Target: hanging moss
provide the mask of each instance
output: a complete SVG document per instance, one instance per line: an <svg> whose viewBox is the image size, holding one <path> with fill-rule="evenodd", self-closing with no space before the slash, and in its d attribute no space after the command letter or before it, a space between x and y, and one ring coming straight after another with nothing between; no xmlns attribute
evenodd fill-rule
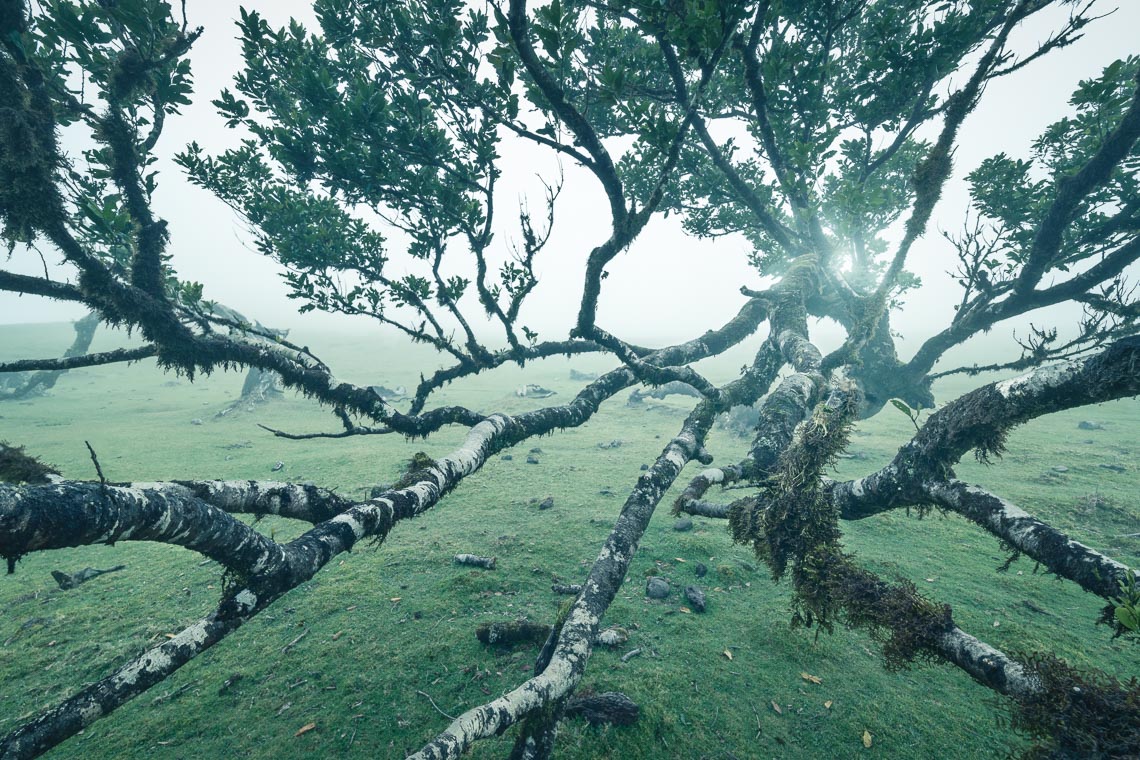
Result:
<svg viewBox="0 0 1140 760"><path fill-rule="evenodd" d="M1021 756L1027 760L1043 760L1047 758L1079 758L1086 760L1140 757L1140 682L1134 677L1124 684L1108 674L1079 670L1050 654L1031 654L1017 658L1039 681L1043 687L1040 691L1015 703L1011 715L1011 728L1028 735L1034 740L1034 745Z"/></svg>

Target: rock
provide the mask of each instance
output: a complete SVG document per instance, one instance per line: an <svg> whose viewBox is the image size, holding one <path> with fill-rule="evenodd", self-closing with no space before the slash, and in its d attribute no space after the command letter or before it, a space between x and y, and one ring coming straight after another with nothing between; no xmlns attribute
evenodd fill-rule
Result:
<svg viewBox="0 0 1140 760"><path fill-rule="evenodd" d="M639 467L640 471L644 472L649 470L649 465L647 464L643 464Z"/></svg>
<svg viewBox="0 0 1140 760"><path fill-rule="evenodd" d="M628 641L629 637L628 631L620 627L614 626L601 631L596 638L596 643L605 646L613 647L618 646Z"/></svg>
<svg viewBox="0 0 1140 760"><path fill-rule="evenodd" d="M555 395L555 391L550 390L535 384L526 384L515 390L515 396L527 398L546 398Z"/></svg>
<svg viewBox="0 0 1140 760"><path fill-rule="evenodd" d="M685 532L691 530L693 527L693 521L688 517L682 517L675 522L673 526L674 531Z"/></svg>
<svg viewBox="0 0 1140 760"><path fill-rule="evenodd" d="M200 426L204 424L202 419L199 418L195 418L190 420L190 425Z"/></svg>
<svg viewBox="0 0 1140 760"><path fill-rule="evenodd" d="M274 472L277 472L281 470L285 467L285 463L279 460L272 466L271 470Z"/></svg>
<svg viewBox="0 0 1140 760"><path fill-rule="evenodd" d="M706 608L706 600L705 595L701 589L697 586L690 585L685 587L685 598L690 604L693 610L699 613L703 613Z"/></svg>
<svg viewBox="0 0 1140 760"><path fill-rule="evenodd" d="M510 454L504 454L499 458L503 461L512 461L514 457Z"/></svg>
<svg viewBox="0 0 1140 760"><path fill-rule="evenodd" d="M604 450L619 448L623 445L623 441L619 439L615 439L608 442L602 442L597 444L597 448Z"/></svg>
<svg viewBox="0 0 1140 760"><path fill-rule="evenodd" d="M1055 466L1050 468L1050 471L1056 473L1065 473L1069 471L1069 468L1066 466Z"/></svg>
<svg viewBox="0 0 1140 760"><path fill-rule="evenodd" d="M1118 464L1103 463L1098 465L1101 468L1111 471L1121 473L1126 472L1126 467Z"/></svg>
<svg viewBox="0 0 1140 760"><path fill-rule="evenodd" d="M552 508L554 505L554 501L553 497L549 496L544 499L538 504L538 510L546 510Z"/></svg>
<svg viewBox="0 0 1140 760"><path fill-rule="evenodd" d="M403 386L398 386L394 389L390 389L382 385L374 385L369 387L372 391L382 399L386 401L398 401L407 398L407 389Z"/></svg>
<svg viewBox="0 0 1140 760"><path fill-rule="evenodd" d="M649 598L660 599L664 599L669 595L670 589L669 585L664 579L657 577L651 577L647 579L646 594Z"/></svg>
<svg viewBox="0 0 1140 760"><path fill-rule="evenodd" d="M526 462L527 464L531 464L535 465L539 464L539 460L536 456L528 455Z"/></svg>
<svg viewBox="0 0 1140 760"><path fill-rule="evenodd" d="M544 453L542 449L538 447L534 447L529 450L530 455L531 454L540 454Z"/></svg>
<svg viewBox="0 0 1140 760"><path fill-rule="evenodd" d="M612 489L608 488L602 488L598 493L598 495L610 497L617 495Z"/></svg>
<svg viewBox="0 0 1140 760"><path fill-rule="evenodd" d="M1103 425L1094 421L1082 421L1078 423L1078 429L1085 430L1101 430L1105 429Z"/></svg>
<svg viewBox="0 0 1140 760"><path fill-rule="evenodd" d="M708 570L707 566L702 563L698 562L695 567L694 570L696 577L701 578L707 574Z"/></svg>

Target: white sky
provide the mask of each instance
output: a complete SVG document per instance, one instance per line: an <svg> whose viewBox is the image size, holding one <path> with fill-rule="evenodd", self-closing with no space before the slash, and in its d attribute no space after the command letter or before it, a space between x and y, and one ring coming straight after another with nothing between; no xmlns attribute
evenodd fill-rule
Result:
<svg viewBox="0 0 1140 760"><path fill-rule="evenodd" d="M206 29L191 55L196 83L195 104L169 121L161 141L156 212L170 223L172 263L182 279L205 282L206 295L264 323L286 327L347 328L362 322L343 317L317 314L298 316L274 263L252 251L242 223L214 197L188 184L169 158L193 139L210 152L218 152L236 139L208 105L241 65L233 20L238 3L188 2L189 21ZM952 253L936 230L959 230L968 198L961 178L986 157L1002 151L1021 157L1041 128L1067 113L1067 98L1079 80L1093 76L1114 59L1140 52L1140 1L1100 2L1101 13L1121 5L1112 15L1088 27L1084 39L1035 63L1026 72L991 83L980 106L964 125L955 157L956 176L937 212L930 230L912 253L909 267L923 278L925 287L912 296L900 324L909 339L921 339L947 323L960 292L944 273L955 266ZM747 244L732 238L708 243L684 238L673 219L656 222L610 266L599 310L598 324L629 339L646 341L693 337L734 314L742 302L739 285L756 286L760 281L746 264ZM607 207L593 178L566 164L566 188L559 203L553 239L536 264L540 281L521 320L547 339L564 337L577 312L583 264L590 250L605 238L609 223ZM37 298L0 294L0 323L70 320L82 315L82 309ZM541 217L542 198L535 170L554 180L553 162L522 148L510 154L505 170L515 192L532 192L530 207ZM246 0L245 7L262 12L274 26L285 23L291 13L303 21L311 18L307 3L296 0ZM1041 15L1014 36L1014 49L1030 49L1064 18L1064 9ZM507 240L519 237L510 194L499 198L497 243L503 256ZM6 268L29 273L43 272L38 257L18 253ZM1053 322L1071 320L1076 311L1048 315ZM1007 340L1010 328L998 327L995 336ZM483 311L471 304L467 318L477 318Z"/></svg>

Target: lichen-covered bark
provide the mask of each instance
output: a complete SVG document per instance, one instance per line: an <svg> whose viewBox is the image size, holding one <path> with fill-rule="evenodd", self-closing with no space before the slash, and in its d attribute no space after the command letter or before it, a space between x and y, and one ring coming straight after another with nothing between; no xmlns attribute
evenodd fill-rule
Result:
<svg viewBox="0 0 1140 760"><path fill-rule="evenodd" d="M1013 548L1040 563L1054 573L1077 583L1086 590L1108 599L1120 596L1121 583L1127 579L1129 567L1090 548L1027 513L1019 507L983 489L955 480L943 482L931 482L924 485L925 492L936 505L952 510L981 525Z"/></svg>

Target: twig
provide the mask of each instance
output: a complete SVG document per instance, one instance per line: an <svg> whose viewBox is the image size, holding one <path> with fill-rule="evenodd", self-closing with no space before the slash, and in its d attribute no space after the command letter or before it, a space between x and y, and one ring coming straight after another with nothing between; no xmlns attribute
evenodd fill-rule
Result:
<svg viewBox="0 0 1140 760"><path fill-rule="evenodd" d="M623 663L641 654L643 650L640 648L636 648L631 650L625 654L620 658Z"/></svg>
<svg viewBox="0 0 1140 760"><path fill-rule="evenodd" d="M153 699L151 704L154 705L170 700L186 692L196 685L200 681L196 680L195 681L188 683L173 691L163 695L161 695Z"/></svg>
<svg viewBox="0 0 1140 760"><path fill-rule="evenodd" d="M285 654L309 633L310 629L305 629L305 631L303 632L282 648L281 653Z"/></svg>
<svg viewBox="0 0 1140 760"><path fill-rule="evenodd" d="M90 453L91 460L93 461L96 471L103 486L106 486L107 482L97 457L96 453L89 442L85 440L85 444Z"/></svg>
<svg viewBox="0 0 1140 760"><path fill-rule="evenodd" d="M451 720L455 720L455 716L450 715L441 709L434 701L430 695L423 691L417 689L417 693L427 698L435 710L445 717Z"/></svg>

